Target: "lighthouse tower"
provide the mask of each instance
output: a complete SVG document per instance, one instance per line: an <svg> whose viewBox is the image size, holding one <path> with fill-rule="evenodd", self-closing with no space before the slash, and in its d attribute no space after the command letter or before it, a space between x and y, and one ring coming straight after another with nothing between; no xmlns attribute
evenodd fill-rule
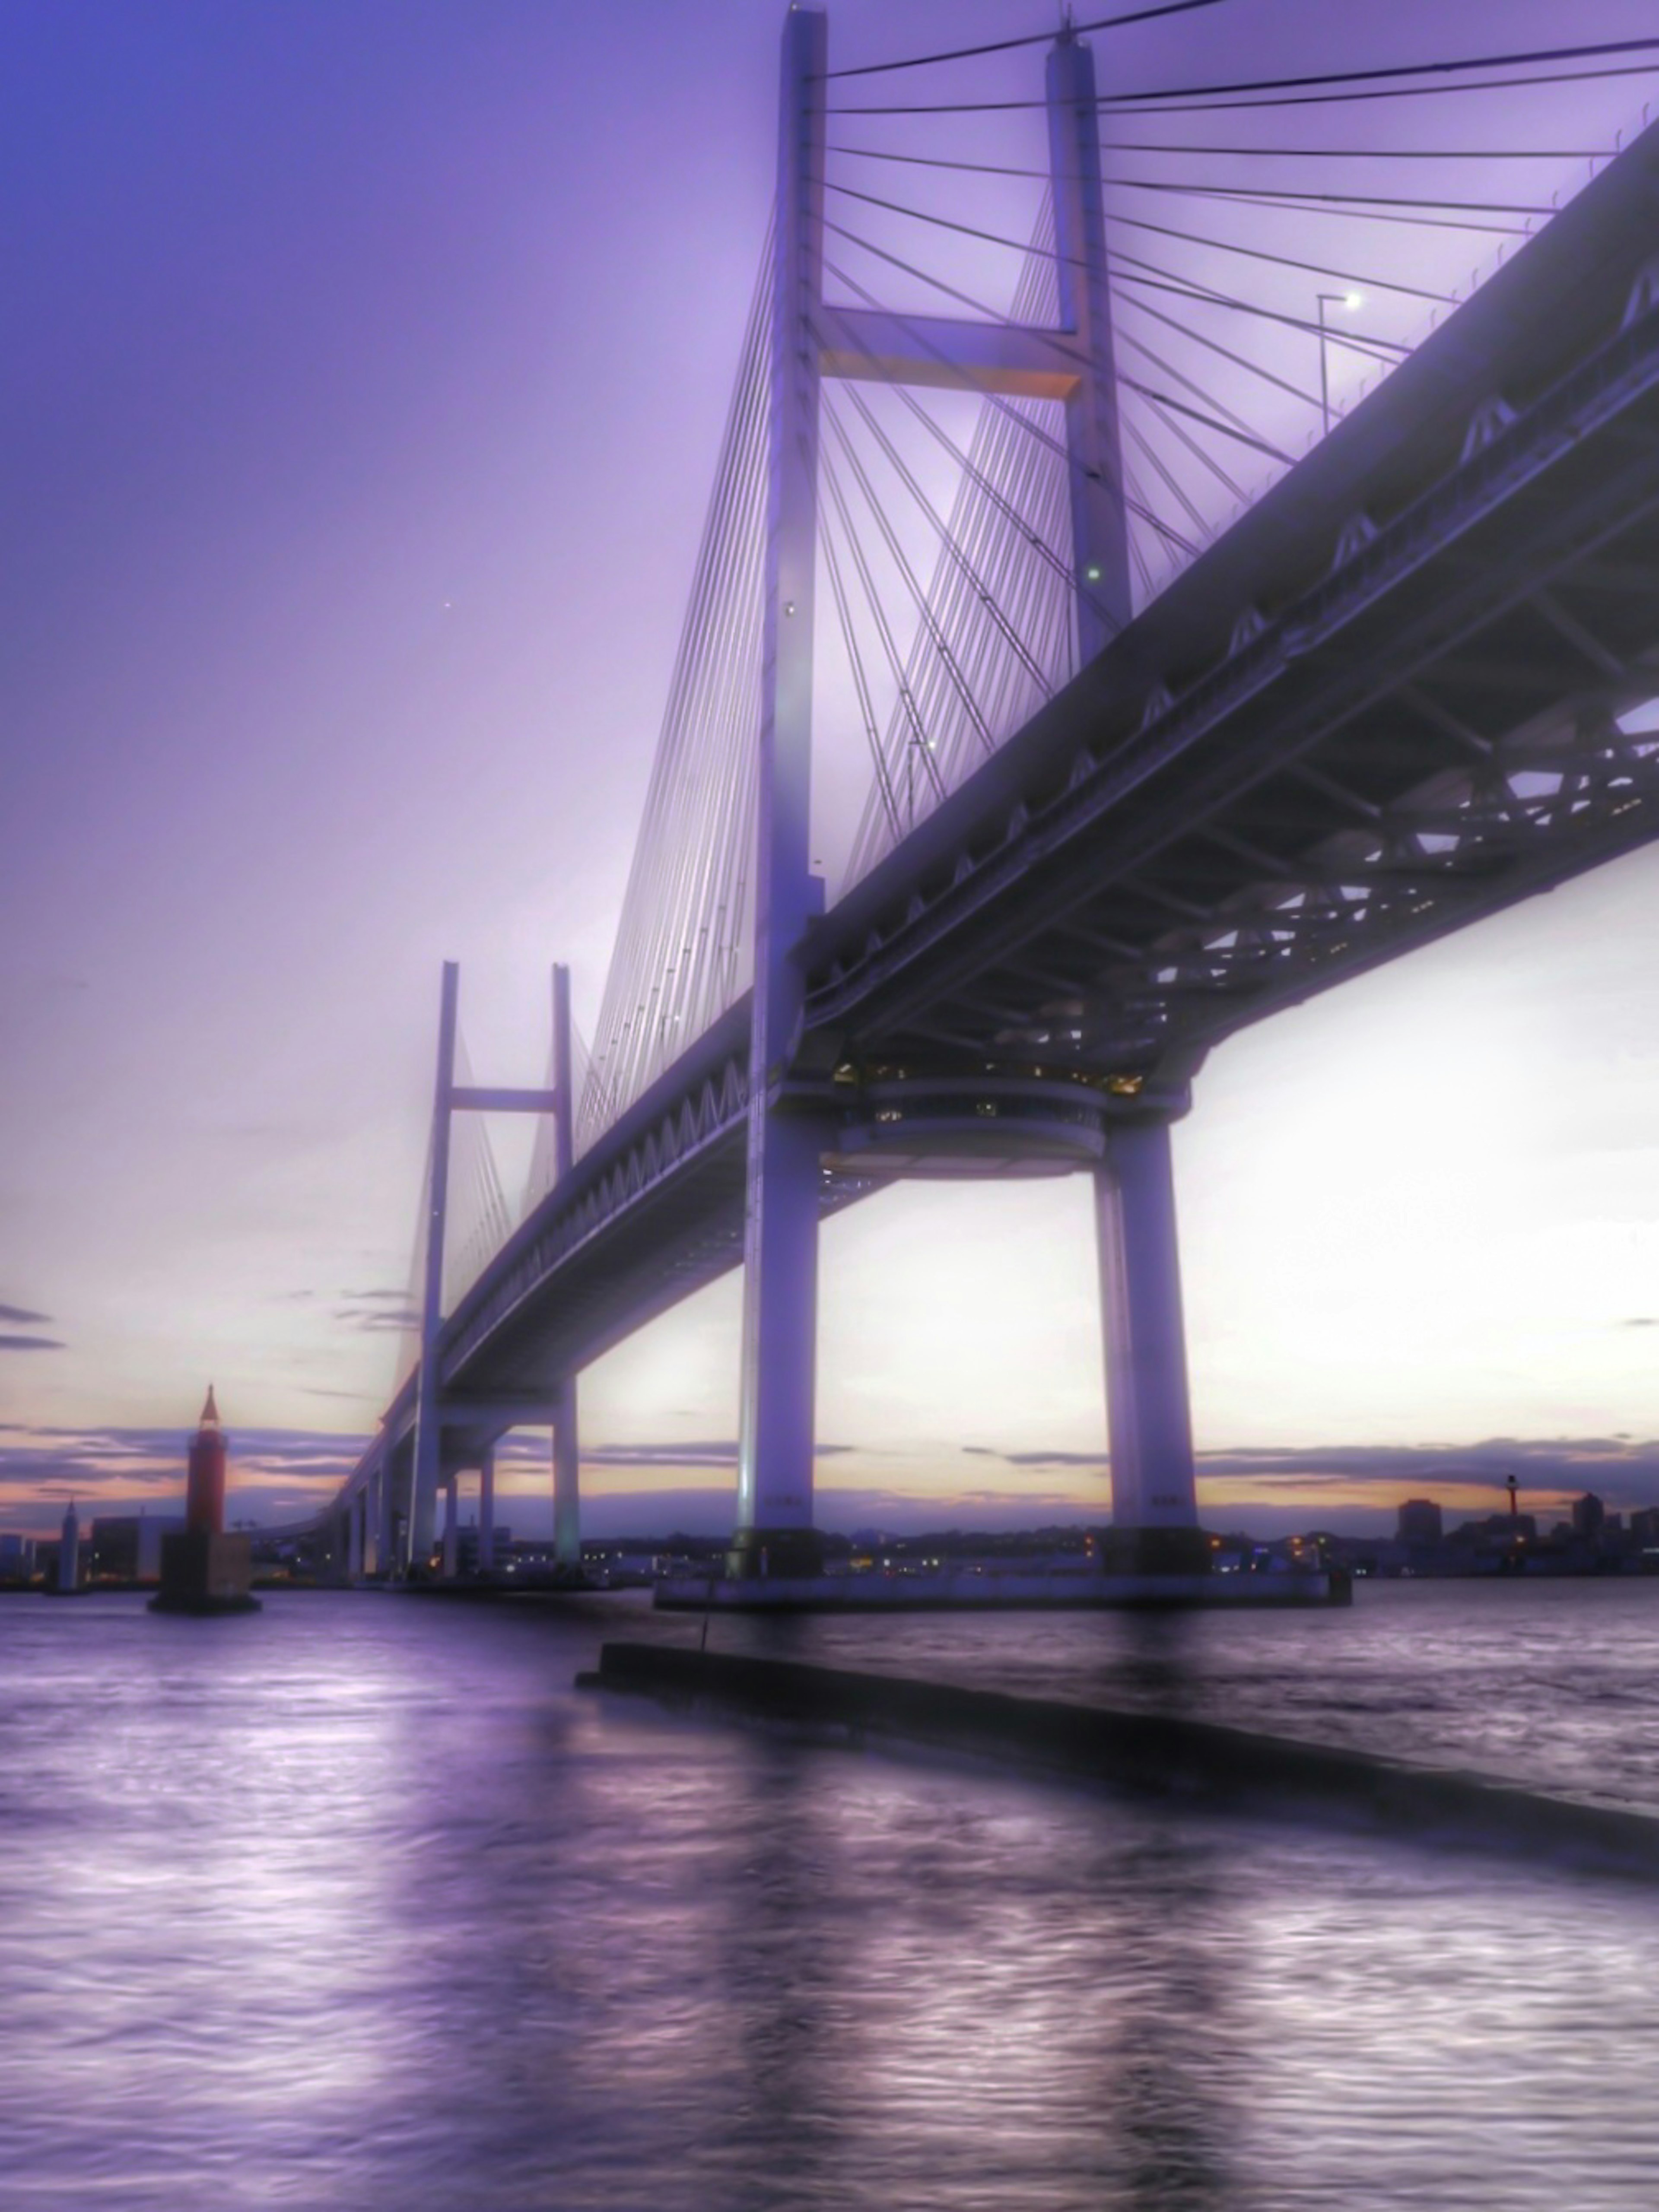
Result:
<svg viewBox="0 0 1659 2212"><path fill-rule="evenodd" d="M251 1595L251 1540L246 1534L226 1534L223 1528L228 1443L220 1424L213 1387L210 1385L197 1431L189 1446L185 1529L162 1538L161 1588L149 1604L153 1611L208 1614L258 1610L258 1601Z"/></svg>
<svg viewBox="0 0 1659 2212"><path fill-rule="evenodd" d="M226 1439L220 1425L213 1387L210 1383L198 1431L189 1449L185 1524L190 1532L213 1534L222 1534L227 1451Z"/></svg>

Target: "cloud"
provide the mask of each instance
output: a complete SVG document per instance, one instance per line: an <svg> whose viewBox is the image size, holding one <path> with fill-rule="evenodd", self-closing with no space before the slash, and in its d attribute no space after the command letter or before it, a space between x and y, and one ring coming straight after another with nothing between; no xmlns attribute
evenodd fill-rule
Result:
<svg viewBox="0 0 1659 2212"><path fill-rule="evenodd" d="M1085 1453L1060 1450L1009 1452L981 1446L965 1445L961 1448L964 1455L997 1459L1006 1465L1019 1468L1036 1468L1044 1467L1103 1469L1109 1463L1106 1455L1099 1452Z"/></svg>
<svg viewBox="0 0 1659 2212"><path fill-rule="evenodd" d="M1273 1535L1316 1525L1367 1531L1392 1528L1395 1508L1407 1496L1437 1496L1453 1515L1482 1516L1502 1509L1504 1480L1516 1474L1525 1508L1553 1516L1589 1488L1618 1511L1659 1503L1659 1440L1595 1436L1547 1439L1491 1438L1462 1444L1233 1447L1200 1455L1200 1514L1207 1525ZM959 1447L976 1462L970 1482L952 1480L946 1454L902 1487L861 1486L853 1445L822 1444L817 1518L828 1529L878 1528L901 1534L1098 1523L1109 1516L1103 1458L1086 1453L1001 1452L979 1444ZM91 1515L167 1509L183 1498L188 1429L105 1426L72 1429L0 1422L0 1527L50 1531L70 1495ZM584 1450L584 1531L591 1534L730 1534L734 1506L735 1440L702 1437L682 1443L635 1440L591 1444ZM269 1526L290 1525L327 1504L373 1433L368 1419L348 1431L231 1428L231 1516ZM511 1477L501 1497L501 1516L524 1534L544 1534L551 1522L546 1437L522 1431L505 1440L497 1466Z"/></svg>
<svg viewBox="0 0 1659 2212"><path fill-rule="evenodd" d="M8 1440L0 1446L0 1527L48 1529L66 1498L73 1495L90 1513L123 1513L184 1498L188 1434L184 1428L146 1429L109 1427L73 1430L13 1425L0 1431ZM232 1428L229 1515L264 1523L298 1517L292 1500L300 1498L306 1513L327 1502L360 1456L367 1438L362 1433Z"/></svg>
<svg viewBox="0 0 1659 2212"><path fill-rule="evenodd" d="M621 1468L735 1468L740 1449L736 1440L705 1441L684 1443L623 1443L581 1449L584 1465ZM844 1455L857 1449L850 1444L818 1442L815 1446L815 1457L821 1459ZM542 1447L532 1446L539 1457Z"/></svg>
<svg viewBox="0 0 1659 2212"><path fill-rule="evenodd" d="M1546 1439L1488 1438L1465 1445L1233 1447L1199 1453L1197 1472L1211 1519L1218 1510L1247 1515L1252 1500L1275 1501L1276 1510L1295 1498L1313 1506L1325 1499L1357 1511L1380 1511L1409 1495L1442 1493L1457 1509L1477 1514L1500 1492L1510 1474L1549 1511L1561 1500L1592 1487L1620 1510L1659 1503L1659 1442L1617 1436ZM964 1444L963 1455L1000 1462L1012 1469L1107 1470L1109 1461L1084 1453L1004 1451Z"/></svg>
<svg viewBox="0 0 1659 2212"><path fill-rule="evenodd" d="M1646 1328L1659 1326L1659 1321L1652 1317L1633 1317L1626 1320L1620 1326L1630 1328Z"/></svg>
<svg viewBox="0 0 1659 2212"><path fill-rule="evenodd" d="M52 1316L45 1313L0 1303L0 1322L27 1326L31 1326L48 1323Z"/></svg>
<svg viewBox="0 0 1659 2212"><path fill-rule="evenodd" d="M11 1334L0 1334L0 1352L53 1351L67 1348L62 1340Z"/></svg>
<svg viewBox="0 0 1659 2212"><path fill-rule="evenodd" d="M348 1305L334 1308L332 1317L336 1322L367 1333L399 1333L420 1326L420 1311L399 1295L399 1302L396 1306L367 1305Z"/></svg>

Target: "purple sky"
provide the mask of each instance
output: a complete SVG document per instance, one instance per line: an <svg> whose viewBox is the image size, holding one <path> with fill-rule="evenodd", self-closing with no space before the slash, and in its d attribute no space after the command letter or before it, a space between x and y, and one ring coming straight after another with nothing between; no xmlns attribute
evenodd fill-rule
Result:
<svg viewBox="0 0 1659 2212"><path fill-rule="evenodd" d="M579 1018L591 1027L608 958L771 191L778 5L702 0L610 9L474 0L248 6L11 0L0 34L0 281L7 301L0 767L0 1526L43 1523L60 1494L159 1497L210 1374L232 1432L259 1438L275 1468L332 1466L385 1401L393 1349L365 1293L403 1288L418 1192L440 960L463 963L463 1020L481 1077L540 1079L550 961L573 963ZM1659 1435L1650 1328L1659 1317L1658 862L1645 854L1275 1023L1217 1054L1177 1139L1196 1424L1207 1452L1277 1451L1314 1498L1367 1499L1353 1452L1589 1439L1607 1495L1657 1496L1644 1440ZM823 1481L860 1498L1099 1505L1103 1422L1087 1188L1081 1182L1024 1191L900 1193L834 1224L823 1240ZM1360 12L1291 0L1234 0L1197 18L1117 34L1109 60L1126 84L1642 34L1651 9L1601 0L1570 19L1534 0ZM728 1281L592 1370L583 1387L590 1491L698 1480L697 1442L733 1432L737 1287ZM1048 27L1036 0L836 7L833 54L864 59ZM1609 146L1649 88L1625 81L1553 97L1556 143ZM1041 50L991 64L1003 97L1036 94ZM1228 1509L1283 1496L1228 1462ZM1548 1461L1557 1487L1578 1481L1571 1446ZM1428 129L1418 111L1370 130Z"/></svg>

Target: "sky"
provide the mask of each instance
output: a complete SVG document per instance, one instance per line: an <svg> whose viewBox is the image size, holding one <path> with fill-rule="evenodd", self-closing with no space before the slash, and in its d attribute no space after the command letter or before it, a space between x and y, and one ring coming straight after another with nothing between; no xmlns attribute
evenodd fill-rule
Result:
<svg viewBox="0 0 1659 2212"><path fill-rule="evenodd" d="M572 965L579 1022L596 1017L771 197L778 27L776 0L645 0L626 11L513 0L11 0L0 27L0 278L9 305L0 512L0 1527L49 1528L71 1492L94 1511L177 1500L185 1437L213 1379L244 1510L292 1514L337 1480L388 1395L427 1136L440 963L461 962L463 1023L480 1080L541 1080L551 961ZM1175 1146L1202 1510L1219 1524L1378 1526L1407 1493L1496 1510L1511 1465L1539 1510L1591 1485L1614 1504L1659 1503L1659 856L1644 853L1248 1032L1212 1055ZM1081 1179L1012 1188L901 1189L830 1223L822 1239L820 1516L842 1527L1101 1517L1108 1490L1090 1187ZM738 1283L728 1279L583 1376L584 1485L592 1528L727 1519L738 1388ZM1472 4L1351 13L1303 0L1231 0L1201 16L1112 34L1119 82L1167 82L1643 34L1644 5ZM1049 27L1036 0L850 0L831 10L832 58L874 59ZM1551 96L1552 143L1609 149L1655 82L1621 80ZM529 1534L549 1525L544 1438L516 1447L503 1513ZM1024 94L1041 85L1041 47L994 64ZM1357 366L1331 357L1339 405L1355 398Z"/></svg>

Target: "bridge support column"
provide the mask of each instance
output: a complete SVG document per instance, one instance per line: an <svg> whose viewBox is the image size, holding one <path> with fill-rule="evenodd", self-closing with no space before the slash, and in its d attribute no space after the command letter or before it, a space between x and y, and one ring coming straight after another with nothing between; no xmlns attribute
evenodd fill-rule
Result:
<svg viewBox="0 0 1659 2212"><path fill-rule="evenodd" d="M459 1561L459 1476L452 1471L443 1485L444 1510L441 1573L444 1579L452 1581L456 1578Z"/></svg>
<svg viewBox="0 0 1659 2212"><path fill-rule="evenodd" d="M732 1573L817 1571L822 1552L812 1527L817 1253L821 1136L816 1123L794 1117L779 1095L798 1045L805 1012L800 952L809 921L822 910L823 886L810 871L810 814L820 348L813 324L822 302L827 26L822 11L793 7L784 19L770 392L769 524L764 596L755 921L755 976L748 1115L741 1419L737 1527L728 1562Z"/></svg>
<svg viewBox="0 0 1659 2212"><path fill-rule="evenodd" d="M817 1121L764 1109L757 1117L751 1105L745 1256L742 1393L737 1527L728 1559L728 1572L738 1575L814 1573L822 1565L822 1547L813 1526L817 1250L821 1175L821 1133Z"/></svg>
<svg viewBox="0 0 1659 2212"><path fill-rule="evenodd" d="M349 1579L355 1583L362 1578L364 1570L364 1543L367 1492L360 1490L349 1498L347 1510L348 1523L346 1570Z"/></svg>
<svg viewBox="0 0 1659 2212"><path fill-rule="evenodd" d="M495 1446L492 1444L484 1449L480 1457L479 1477L477 1569L481 1576L493 1572L495 1566Z"/></svg>
<svg viewBox="0 0 1659 2212"><path fill-rule="evenodd" d="M1109 1132L1106 1158L1095 1179L1115 1528L1108 1562L1122 1571L1192 1572L1207 1570L1207 1551L1198 1524L1169 1122L1116 1123Z"/></svg>
<svg viewBox="0 0 1659 2212"><path fill-rule="evenodd" d="M553 1412L551 1431L555 1562L559 1569L578 1574L581 1567L579 1429L576 1377L571 1376L562 1384Z"/></svg>
<svg viewBox="0 0 1659 2212"><path fill-rule="evenodd" d="M459 990L459 964L448 961L443 965L439 1041L430 1152L421 1327L421 1357L418 1372L410 1507L404 1565L405 1572L425 1572L434 1539L437 1490L441 1480L441 1419L436 1353L441 1323L444 1252Z"/></svg>
<svg viewBox="0 0 1659 2212"><path fill-rule="evenodd" d="M376 1569L382 1577L389 1579L395 1570L393 1517L393 1486L391 1471L386 1460L383 1455L374 1477L376 1505Z"/></svg>

